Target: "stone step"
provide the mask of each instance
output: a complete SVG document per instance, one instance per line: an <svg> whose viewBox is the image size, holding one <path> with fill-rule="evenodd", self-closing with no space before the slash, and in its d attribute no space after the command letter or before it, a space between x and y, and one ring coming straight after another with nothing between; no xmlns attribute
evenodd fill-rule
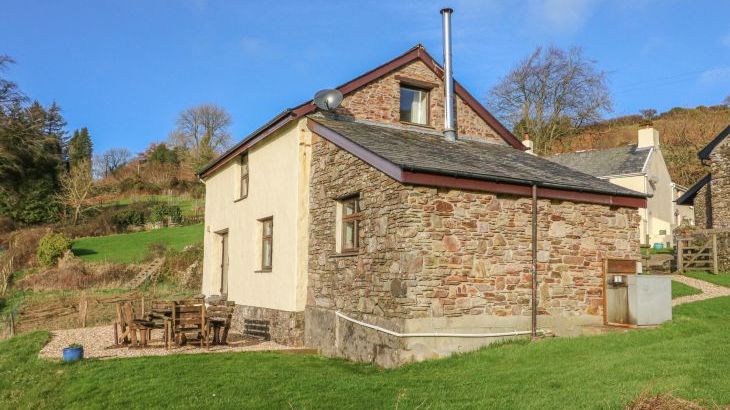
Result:
<svg viewBox="0 0 730 410"><path fill-rule="evenodd" d="M142 285L148 279L156 277L159 273L159 271L162 266L164 262L164 257L156 259L144 266L138 275L133 278L128 284L127 287L134 289Z"/></svg>

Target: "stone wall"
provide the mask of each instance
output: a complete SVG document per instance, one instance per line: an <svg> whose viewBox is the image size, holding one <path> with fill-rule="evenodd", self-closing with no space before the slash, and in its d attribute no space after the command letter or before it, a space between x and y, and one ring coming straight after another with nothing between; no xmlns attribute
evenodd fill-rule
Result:
<svg viewBox="0 0 730 410"><path fill-rule="evenodd" d="M428 126L439 131L443 131L444 119L443 103L444 99L442 81L422 61L414 61L346 96L337 111L338 114L356 118L401 125L400 118L400 83L408 79L428 83L434 86L430 92L429 105L430 113ZM475 113L460 97L455 96L456 122L458 134L463 138L468 138L506 144L504 140Z"/></svg>
<svg viewBox="0 0 730 410"><path fill-rule="evenodd" d="M712 181L710 181L696 193L693 206L695 221L695 226L702 229L712 229Z"/></svg>
<svg viewBox="0 0 730 410"><path fill-rule="evenodd" d="M290 346L304 346L304 312L293 312L252 306L236 305L235 308L231 326L232 332L243 334L244 330L244 320L248 319L268 321L271 338L274 342Z"/></svg>
<svg viewBox="0 0 730 410"><path fill-rule="evenodd" d="M711 227L715 229L724 228L730 228L730 146L726 140L715 148L710 155L711 170L712 180L711 184L712 210L712 223Z"/></svg>
<svg viewBox="0 0 730 410"><path fill-rule="evenodd" d="M531 200L507 195L407 186L398 183L346 152L319 138L314 138L313 145L310 208L311 216L308 300L306 314L306 345L321 348L324 353L377 362L386 365L416 357L403 351L404 340L394 341L373 331L334 318L334 310L395 331L425 330L437 323L445 329L455 322L463 329L509 327L529 321L531 285ZM586 318L587 322L600 323L602 312L602 264L604 257L639 259L639 217L635 209L559 201L539 200L538 269L540 285L539 315L553 318ZM352 256L340 256L335 253L335 220L336 198L359 192L362 208L359 254ZM347 329L338 328L339 339L330 334L341 325Z"/></svg>

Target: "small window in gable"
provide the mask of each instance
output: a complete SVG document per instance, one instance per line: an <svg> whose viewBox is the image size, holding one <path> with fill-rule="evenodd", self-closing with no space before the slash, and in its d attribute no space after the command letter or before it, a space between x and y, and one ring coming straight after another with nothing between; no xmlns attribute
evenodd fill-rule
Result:
<svg viewBox="0 0 730 410"><path fill-rule="evenodd" d="M244 153L241 157L240 162L240 170L239 193L239 199L246 198L248 194L249 182L249 175L248 154Z"/></svg>
<svg viewBox="0 0 730 410"><path fill-rule="evenodd" d="M425 125L429 124L428 113L429 92L427 90L410 86L401 85L400 90L400 120L406 122L417 124Z"/></svg>

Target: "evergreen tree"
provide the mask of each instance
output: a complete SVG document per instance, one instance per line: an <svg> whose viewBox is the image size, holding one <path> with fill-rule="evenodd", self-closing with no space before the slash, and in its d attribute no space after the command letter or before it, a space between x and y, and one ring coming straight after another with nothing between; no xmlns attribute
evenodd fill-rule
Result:
<svg viewBox="0 0 730 410"><path fill-rule="evenodd" d="M55 196L59 189L58 174L61 162L56 141L44 134L42 126L45 111L38 103L26 108L16 101L4 114L0 113L0 214L5 215L16 221L30 224L54 221L58 214L58 205Z"/></svg>
<svg viewBox="0 0 730 410"><path fill-rule="evenodd" d="M91 161L93 148L91 139L87 128L85 127L79 130L75 130L68 144L68 161L71 168L81 163L89 164Z"/></svg>

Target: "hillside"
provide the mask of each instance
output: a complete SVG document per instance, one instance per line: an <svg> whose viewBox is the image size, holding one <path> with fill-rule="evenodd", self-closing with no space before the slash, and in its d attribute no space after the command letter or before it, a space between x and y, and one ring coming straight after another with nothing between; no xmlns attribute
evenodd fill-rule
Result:
<svg viewBox="0 0 730 410"><path fill-rule="evenodd" d="M689 187L706 174L697 156L697 152L721 131L730 124L730 107L725 106L701 107L694 108L676 108L656 116L652 121L654 126L659 132L664 156L674 181ZM567 138L552 147L554 153L591 149L605 149L635 143L639 127L647 121L639 115L633 115L607 120L585 128L575 136Z"/></svg>

